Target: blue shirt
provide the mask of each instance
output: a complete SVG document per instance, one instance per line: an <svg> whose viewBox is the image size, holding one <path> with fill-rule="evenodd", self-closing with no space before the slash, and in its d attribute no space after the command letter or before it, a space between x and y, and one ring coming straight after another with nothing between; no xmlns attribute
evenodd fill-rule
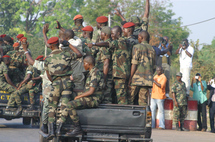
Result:
<svg viewBox="0 0 215 142"><path fill-rule="evenodd" d="M206 90L207 92L207 85L206 81L202 81L202 84L204 88L202 91L201 87L201 83L200 82L194 83L193 82L193 87L190 87L190 90L193 91L193 99L197 100L199 104L201 104L205 102L206 100L207 102L207 95L206 97L207 93Z"/></svg>

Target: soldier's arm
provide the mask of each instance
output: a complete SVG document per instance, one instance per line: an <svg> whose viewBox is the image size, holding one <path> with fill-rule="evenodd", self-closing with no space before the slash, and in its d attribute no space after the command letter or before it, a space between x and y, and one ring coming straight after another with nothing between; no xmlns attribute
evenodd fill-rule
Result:
<svg viewBox="0 0 215 142"><path fill-rule="evenodd" d="M74 100L84 97L90 96L91 95L95 92L95 88L94 87L90 87L89 91L87 91L80 95L76 96Z"/></svg>
<svg viewBox="0 0 215 142"><path fill-rule="evenodd" d="M4 76L8 84L9 84L17 89L17 88L12 82L9 76L7 75L9 74L4 74Z"/></svg>
<svg viewBox="0 0 215 142"><path fill-rule="evenodd" d="M48 70L46 70L47 76L50 81L53 82L51 75L50 75Z"/></svg>
<svg viewBox="0 0 215 142"><path fill-rule="evenodd" d="M0 47L0 52L1 58L3 56L3 49L4 48ZM1 59L0 60L1 62Z"/></svg>
<svg viewBox="0 0 215 142"><path fill-rule="evenodd" d="M48 29L47 25L44 25L43 28L43 35L45 43L45 44L49 49L50 47L51 46L47 43L48 39L47 35L46 34L48 33Z"/></svg>
<svg viewBox="0 0 215 142"><path fill-rule="evenodd" d="M122 21L126 21L126 20L121 13L120 10L116 9L113 10L117 11L114 13L122 19Z"/></svg>
<svg viewBox="0 0 215 142"><path fill-rule="evenodd" d="M178 106L178 104L176 100L175 93L173 92L172 91L174 103L177 108Z"/></svg>
<svg viewBox="0 0 215 142"><path fill-rule="evenodd" d="M106 82L108 71L109 66L109 62L110 60L109 59L105 59L104 61L103 70L104 78L105 82Z"/></svg>
<svg viewBox="0 0 215 142"><path fill-rule="evenodd" d="M19 90L22 86L23 84L28 82L31 78L31 74L29 73L28 73L24 80L19 84L18 89Z"/></svg>
<svg viewBox="0 0 215 142"><path fill-rule="evenodd" d="M21 42L24 52L25 50L25 55L27 59L31 66L32 65L33 67L34 62L35 62L29 53L27 47L28 45L27 41L23 41Z"/></svg>
<svg viewBox="0 0 215 142"><path fill-rule="evenodd" d="M137 69L137 65L136 64L132 64L131 68L131 72L128 85L132 84L131 83L132 78Z"/></svg>
<svg viewBox="0 0 215 142"><path fill-rule="evenodd" d="M146 18L144 17L148 18L149 16L150 9L150 5L149 0L146 0L145 10L143 18Z"/></svg>
<svg viewBox="0 0 215 142"><path fill-rule="evenodd" d="M179 52L182 47L182 44L180 44L178 49L176 50L175 54L181 54Z"/></svg>
<svg viewBox="0 0 215 142"><path fill-rule="evenodd" d="M63 32L65 32L65 29L60 25L59 21L55 21L57 22L57 26L56 29L59 29Z"/></svg>
<svg viewBox="0 0 215 142"><path fill-rule="evenodd" d="M30 79L33 80L39 80L43 78L40 76Z"/></svg>
<svg viewBox="0 0 215 142"><path fill-rule="evenodd" d="M90 48L94 47L92 46L105 47L109 47L109 42L99 42L97 43L93 43L95 44L89 43L84 43Z"/></svg>
<svg viewBox="0 0 215 142"><path fill-rule="evenodd" d="M82 54L78 49L73 46L74 45L69 44L70 49L77 54L77 57L80 58L83 56Z"/></svg>

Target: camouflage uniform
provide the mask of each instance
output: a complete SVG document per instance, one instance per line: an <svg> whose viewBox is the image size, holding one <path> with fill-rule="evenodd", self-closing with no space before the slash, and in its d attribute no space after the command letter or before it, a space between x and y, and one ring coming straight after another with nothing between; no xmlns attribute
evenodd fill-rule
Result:
<svg viewBox="0 0 215 142"><path fill-rule="evenodd" d="M95 63L96 68L98 68L102 73L103 71L104 61L105 59L109 59L109 66L107 78L106 82L107 88L104 92L104 97L102 101L102 103L112 103L112 96L111 98L113 91L113 87L112 70L112 65L113 65L111 57L112 57L112 55L108 48L104 47L101 47L95 52L96 56L96 60L95 58L96 64ZM108 39L104 42L111 42L111 39Z"/></svg>
<svg viewBox="0 0 215 142"><path fill-rule="evenodd" d="M129 46L128 50L129 48L129 53L132 58L132 52L133 46L139 43L137 38L134 37L134 35L132 35L128 37L124 37L129 41Z"/></svg>
<svg viewBox="0 0 215 142"><path fill-rule="evenodd" d="M4 55L8 54L6 53L13 50L15 49L10 45L9 45L0 46L3 48L3 55Z"/></svg>
<svg viewBox="0 0 215 142"><path fill-rule="evenodd" d="M6 79L5 78L4 74L8 74L8 69L7 65L3 62L1 62L0 67L0 90L2 91L6 91L10 93L15 92L13 91L17 91L16 90L14 87L7 83Z"/></svg>
<svg viewBox="0 0 215 142"><path fill-rule="evenodd" d="M100 104L102 97L102 93L103 95L102 89L101 89L103 85L103 76L102 72L101 72L95 67L93 67L90 71L86 80L85 88L85 92L89 91L90 87L96 88L93 94L89 96L80 98L76 100L70 101L67 105L68 112L70 116L70 117L75 125L78 125L79 123L79 118L77 114L76 109L80 109L96 107Z"/></svg>
<svg viewBox="0 0 215 142"><path fill-rule="evenodd" d="M82 50L85 55L91 55L91 51L90 48L84 43L93 43L91 42L93 41L88 38L82 38L84 37L81 38L82 42Z"/></svg>
<svg viewBox="0 0 215 142"><path fill-rule="evenodd" d="M60 98L62 99L61 106L62 111L61 120L65 120L66 119L64 115L63 115L66 111L66 104L70 101L71 97L73 99L75 98L71 96L74 85L72 81L70 80L70 76L73 72L73 70L71 68L71 61L77 59L77 54L71 51L65 52L60 50L60 49L56 49L52 51L50 55L46 58L45 63L44 69L49 72L50 76L51 76L53 81L51 85L51 89L49 97L49 116L48 121L52 123L55 121L55 115L56 111Z"/></svg>
<svg viewBox="0 0 215 142"><path fill-rule="evenodd" d="M138 101L139 105L146 106L148 103L149 88L152 88L153 84L153 69L155 65L155 52L153 48L148 44L145 42L140 43L142 44L138 44L133 47L132 56L132 62L130 63L137 65L137 69L132 78L131 87L131 93L129 99L129 103L133 105L134 101L135 96L139 94L139 99Z"/></svg>
<svg viewBox="0 0 215 142"><path fill-rule="evenodd" d="M127 40L121 37L117 40L110 42L109 46L111 53L112 51L113 68L113 72L112 74L114 82L114 86L116 93L118 104L128 104L127 95L127 87L128 77L130 74L130 55L128 50L128 46L129 44Z"/></svg>
<svg viewBox="0 0 215 142"><path fill-rule="evenodd" d="M95 32L94 33L93 38L93 42L95 42L96 43L101 41L100 37L101 33L101 30L99 29Z"/></svg>
<svg viewBox="0 0 215 142"><path fill-rule="evenodd" d="M187 99L186 90L186 86L184 82L181 83L177 81L176 80L172 87L172 92L175 93L175 97L178 104L178 107L174 106L173 112L174 111L173 117L175 122L181 121L179 122L183 123L186 116L187 108Z"/></svg>
<svg viewBox="0 0 215 142"><path fill-rule="evenodd" d="M81 30L85 27L82 25L80 26L76 26L76 25L71 29L74 31L75 35L76 36L80 38L82 37L83 31Z"/></svg>
<svg viewBox="0 0 215 142"><path fill-rule="evenodd" d="M40 86L39 82L40 82L39 80L35 81L32 80L30 81L26 84L25 84L18 90L17 90L11 94L10 98L8 102L8 106L10 106L14 107L15 103L15 101L18 106L22 105L21 104L21 101L20 96L25 93L29 92L29 95L30 103L33 104L35 103L34 97L34 93L40 92L39 91L39 87L40 89L39 84ZM29 74L31 74L31 78L35 78L39 76L40 74L40 73L37 69L30 65L29 65L27 69L26 70L26 77Z"/></svg>
<svg viewBox="0 0 215 142"><path fill-rule="evenodd" d="M23 80L25 75L24 70L23 71L24 65L25 57L23 53L16 50L12 50L14 51L10 51L6 54L9 55L11 58L9 69L9 75L14 84L18 84Z"/></svg>
<svg viewBox="0 0 215 142"><path fill-rule="evenodd" d="M136 26L134 31L133 34L136 39L138 39L138 35L141 31L145 30L143 31L148 31L148 19L149 18L145 17L141 20L137 17L133 16L135 17L133 17L128 21L130 22L137 23L141 23L141 26Z"/></svg>

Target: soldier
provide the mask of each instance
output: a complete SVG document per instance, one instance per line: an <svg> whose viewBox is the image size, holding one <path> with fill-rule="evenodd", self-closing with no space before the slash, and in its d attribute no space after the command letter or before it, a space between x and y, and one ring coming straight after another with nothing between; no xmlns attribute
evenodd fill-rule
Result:
<svg viewBox="0 0 215 142"><path fill-rule="evenodd" d="M95 40L95 42L100 42L101 41L100 37L101 33L101 28L108 25L108 18L105 16L100 16L99 18L98 16L96 20L97 24L97 29L98 29L96 34L93 36Z"/></svg>
<svg viewBox="0 0 215 142"><path fill-rule="evenodd" d="M144 31L139 33L138 40L140 44L138 44L133 47L132 56L132 60L131 65L132 63L131 69L131 73L129 81L129 85L131 85L131 93L129 99L130 101L128 102L132 105L134 104L134 100L135 96L139 94L139 99L138 101L139 105L146 106L147 106L148 102L149 90L149 88L152 88L153 84L153 70L155 66L155 52L153 48L148 44L150 38L148 32Z"/></svg>
<svg viewBox="0 0 215 142"><path fill-rule="evenodd" d="M39 85L40 79L37 79L37 78L40 74L40 73L37 69L30 65L29 64L26 70L26 74L24 79L19 85L17 89L17 91L13 92L11 95L6 108L9 109L9 108L13 108L15 105L15 101L16 103L18 108L16 112L16 113L17 116L21 114L22 108L20 96L25 93L29 92L29 97L31 106L30 107L28 110L32 110L36 109L34 107L35 100L34 99L34 93L40 92L39 91ZM28 62L27 63L28 65Z"/></svg>
<svg viewBox="0 0 215 142"><path fill-rule="evenodd" d="M172 87L173 98L174 102L174 120L176 123L176 130L179 131L184 131L185 129L183 128L184 124L184 120L186 116L187 108L187 102L186 87L185 83L181 80L182 76L182 73L178 72L176 75L177 82L176 80ZM179 123L177 122L180 122L180 129L179 127Z"/></svg>
<svg viewBox="0 0 215 142"><path fill-rule="evenodd" d="M75 25L72 29L74 31L75 35L76 36L80 38L82 37L82 29L84 28L83 23L84 19L83 21L83 16L81 15L77 15L73 18Z"/></svg>
<svg viewBox="0 0 215 142"><path fill-rule="evenodd" d="M140 32L144 30L147 31L148 31L148 20L150 9L150 4L149 0L146 0L145 10L144 15L142 20L140 20L140 18L136 16L132 16L128 21L129 22L133 22L135 25L135 29L133 33L133 34L136 38L137 39ZM123 23L125 23L124 21L126 21L124 17L122 15L119 10L115 9L116 11L115 15L116 14L118 16L120 16L123 21Z"/></svg>
<svg viewBox="0 0 215 142"><path fill-rule="evenodd" d="M89 70L89 72L88 76L86 80L85 89L84 93L78 96L76 96L74 100L69 102L67 105L68 112L73 122L75 127L73 130L66 133L67 136L75 136L81 133L82 131L81 127L80 126L79 118L77 114L76 109L80 109L97 107L101 102L102 97L103 77L102 73L95 67L95 61L93 57L91 56L87 56L84 60L84 66L85 70ZM60 129L57 131L60 132Z"/></svg>
<svg viewBox="0 0 215 142"><path fill-rule="evenodd" d="M11 93L15 91L16 91L17 87L13 84L8 74L9 70L8 71L8 67L10 63L10 56L8 55L4 55L3 58L3 60L0 65L0 90L3 91L8 91L6 92Z"/></svg>
<svg viewBox="0 0 215 142"><path fill-rule="evenodd" d="M91 55L91 51L87 45L84 43L92 43L93 29L91 26L87 26L82 29L83 33L83 37L81 38L82 42L82 47L83 53L87 55Z"/></svg>
<svg viewBox="0 0 215 142"><path fill-rule="evenodd" d="M19 34L15 37L17 38L17 42L22 42L20 40L23 36L24 38L24 34Z"/></svg>
<svg viewBox="0 0 215 142"><path fill-rule="evenodd" d="M17 41L13 46L14 50L12 51L7 52L7 56L8 55L11 57L9 69L9 75L10 75L12 80L14 84L18 85L24 78L25 74L24 70L23 70L25 62L24 63L25 59L25 58L23 53L19 51L20 44ZM18 76L16 75L19 74Z"/></svg>
<svg viewBox="0 0 215 142"><path fill-rule="evenodd" d="M54 127L55 118L56 110L61 96L62 100L61 105L62 113L59 122L62 122L66 120L66 116L63 114L67 113L66 106L66 105L70 99L71 98L72 90L74 86L73 82L70 79L70 75L74 72L71 68L71 61L76 59L82 57L82 55L78 49L77 49L66 41L63 41L63 44L69 46L71 50L66 52L59 49L59 41L58 37L51 37L46 43L50 44L50 48L52 51L50 55L45 59L45 70L50 81L52 82L51 89L49 97L49 106L48 129L48 140L52 139L55 136ZM48 31L46 30L43 32L45 33ZM72 99L75 99L72 95Z"/></svg>
<svg viewBox="0 0 215 142"><path fill-rule="evenodd" d="M112 74L113 78L115 91L116 91L117 99L118 104L128 104L127 97L127 88L128 78L130 74L130 55L128 49L128 45L129 45L127 40L121 37L122 35L122 31L121 27L117 26L116 26L112 28L111 32L111 36L113 40L114 41L108 42L101 42L93 44L89 44L89 46L108 47L109 47L111 52L112 52L113 68Z"/></svg>
<svg viewBox="0 0 215 142"><path fill-rule="evenodd" d="M106 104L108 103L112 103L112 96L113 88L112 71L112 59L111 61L112 54L108 48L107 47L103 47L97 48L92 47L91 49L94 56L95 54L96 58L96 68L98 68L102 73L103 71L104 79L104 89L105 87L104 96L104 100L103 98L102 103ZM111 28L107 26L103 27L102 26L101 33L101 40L105 42L111 42Z"/></svg>
<svg viewBox="0 0 215 142"><path fill-rule="evenodd" d="M13 46L12 42L13 42L11 38L12 37L6 36L3 38L4 44L4 45L0 47L0 50L3 54L4 55L8 54L6 53L13 50L12 44Z"/></svg>

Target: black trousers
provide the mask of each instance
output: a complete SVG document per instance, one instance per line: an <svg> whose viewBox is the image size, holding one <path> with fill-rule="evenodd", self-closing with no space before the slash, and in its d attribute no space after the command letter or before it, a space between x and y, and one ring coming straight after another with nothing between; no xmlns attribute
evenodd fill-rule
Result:
<svg viewBox="0 0 215 142"><path fill-rule="evenodd" d="M214 125L215 109L215 102L211 102L210 108L209 108L210 122L211 131L214 132L215 132Z"/></svg>
<svg viewBox="0 0 215 142"><path fill-rule="evenodd" d="M207 101L203 102L205 103L199 104L198 105L198 118L197 122L199 126L200 129L204 129L203 128L207 129L207 118L206 111L207 113L206 108ZM202 122L201 119L201 114L202 116Z"/></svg>

